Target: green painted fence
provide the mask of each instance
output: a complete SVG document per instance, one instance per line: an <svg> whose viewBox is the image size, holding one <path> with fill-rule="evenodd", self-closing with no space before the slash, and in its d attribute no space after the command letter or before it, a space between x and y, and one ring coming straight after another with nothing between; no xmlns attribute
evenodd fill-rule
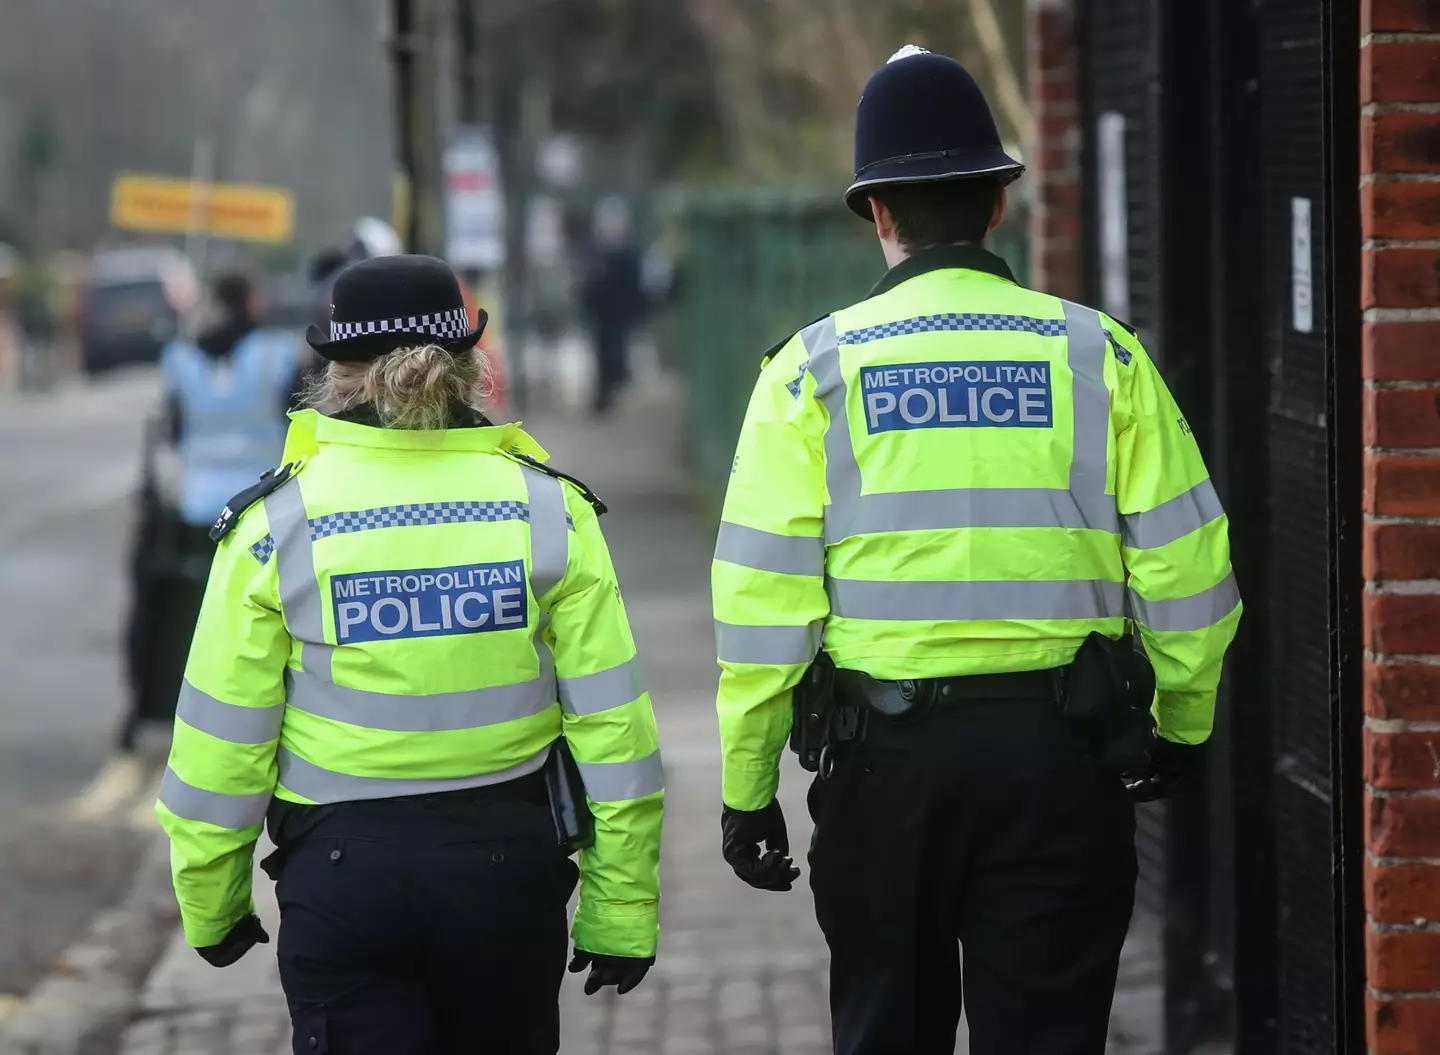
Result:
<svg viewBox="0 0 1440 1055"><path fill-rule="evenodd" d="M666 342L672 358L688 379L690 400L689 458L705 492L718 503L723 492L745 407L766 350L821 315L861 299L886 270L872 227L859 221L834 196L771 190L741 193L689 196L670 217L681 246L681 286ZM995 234L991 247L1007 258L1023 283L1025 275L1025 222L1022 207Z"/></svg>

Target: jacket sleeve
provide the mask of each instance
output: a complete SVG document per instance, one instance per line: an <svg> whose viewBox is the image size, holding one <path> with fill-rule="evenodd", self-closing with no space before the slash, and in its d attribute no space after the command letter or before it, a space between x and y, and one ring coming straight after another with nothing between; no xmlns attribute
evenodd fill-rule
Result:
<svg viewBox="0 0 1440 1055"><path fill-rule="evenodd" d="M1156 719L1161 737L1193 745L1207 740L1212 730L1216 695L1224 655L1236 631L1242 608L1230 561L1228 523L1189 426L1144 348L1129 334L1113 326L1119 382L1116 394L1116 491L1122 531L1122 556L1128 573L1129 603L1157 677Z"/></svg>
<svg viewBox="0 0 1440 1055"><path fill-rule="evenodd" d="M219 545L213 562L178 701L173 741L156 813L172 844L172 874L187 941L196 948L218 943L251 908L252 855L277 778L276 752L285 710L284 672L290 649L290 637L283 623L263 507L255 506Z"/></svg>
<svg viewBox="0 0 1440 1055"><path fill-rule="evenodd" d="M654 956L658 940L659 864L664 791L658 733L649 694L645 691L634 641L608 550L594 511L575 489L565 484L566 506L574 525L565 577L540 601L551 617L545 636L554 653L565 736L583 777L596 832L594 846L580 852L580 897L572 931L576 946L592 953L637 957Z"/></svg>
<svg viewBox="0 0 1440 1055"><path fill-rule="evenodd" d="M815 383L805 368L809 357L802 336L796 335L765 365L752 395L738 442L720 525L712 571L712 590L720 676L717 704L722 750L722 800L733 808L751 810L765 807L777 793L780 759L792 724L791 694L819 649L829 604L824 584L824 409L814 397Z"/></svg>

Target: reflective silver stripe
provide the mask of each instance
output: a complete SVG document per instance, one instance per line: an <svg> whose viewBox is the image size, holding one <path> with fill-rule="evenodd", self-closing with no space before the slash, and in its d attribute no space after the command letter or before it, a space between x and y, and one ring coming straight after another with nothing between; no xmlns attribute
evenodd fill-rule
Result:
<svg viewBox="0 0 1440 1055"><path fill-rule="evenodd" d="M1207 478L1185 492L1148 511L1122 516L1123 545L1133 549L1154 549L1164 546L1185 536L1225 514L1211 480Z"/></svg>
<svg viewBox="0 0 1440 1055"><path fill-rule="evenodd" d="M548 745L531 758L501 770L466 777L425 779L354 776L335 772L316 765L283 747L277 753L280 785L294 794L318 803L353 801L438 793L494 785L539 771L551 750Z"/></svg>
<svg viewBox="0 0 1440 1055"><path fill-rule="evenodd" d="M224 702L194 687L188 680L183 680L177 703L176 716L190 726L224 741L245 744L262 744L278 738L283 724L285 704L262 707L241 706Z"/></svg>
<svg viewBox="0 0 1440 1055"><path fill-rule="evenodd" d="M421 695L404 695L373 692L335 684L301 671L287 670L289 705L297 711L367 729L398 732L455 731L485 727L540 714L555 705L554 681L547 664L543 659L541 676L524 682L467 691Z"/></svg>
<svg viewBox="0 0 1440 1055"><path fill-rule="evenodd" d="M300 480L293 478L263 499L271 534L274 539L279 589L287 629L302 645L301 661L307 671L326 680L333 680L332 669L334 646L326 644L322 611L323 599L316 576L312 542Z"/></svg>
<svg viewBox="0 0 1440 1055"><path fill-rule="evenodd" d="M852 534L864 534L911 530L971 528L1021 528L1041 525L1076 528L1094 526L1073 493L1060 489L957 489L883 493L864 495L848 523Z"/></svg>
<svg viewBox="0 0 1440 1055"><path fill-rule="evenodd" d="M236 795L225 794L198 788L182 780L171 768L167 767L162 783L159 801L176 816L189 820L207 823L231 830L239 830L262 823L272 797L270 792Z"/></svg>
<svg viewBox="0 0 1440 1055"><path fill-rule="evenodd" d="M614 667L587 675L558 678L558 692L563 711L573 715L589 715L622 706L639 698L645 691L639 662L637 657Z"/></svg>
<svg viewBox="0 0 1440 1055"><path fill-rule="evenodd" d="M715 559L757 570L788 574L819 576L823 575L825 549L823 540L819 537L787 536L728 522L721 521L715 551Z"/></svg>
<svg viewBox="0 0 1440 1055"><path fill-rule="evenodd" d="M1191 631L1205 629L1217 623L1235 609L1240 599L1233 572L1217 585L1188 597L1155 601L1147 600L1131 589L1130 596L1136 620L1147 628L1157 631Z"/></svg>
<svg viewBox="0 0 1440 1055"><path fill-rule="evenodd" d="M534 626L533 643L540 665L542 688L551 703L558 698L553 655L544 637L551 615L540 603L540 598L556 587L564 578L568 569L571 524L565 505L565 494L560 480L527 466L521 465L527 491L531 548L530 587L539 613Z"/></svg>
<svg viewBox="0 0 1440 1055"><path fill-rule="evenodd" d="M591 763L577 762L588 797L595 802L618 802L641 798L664 789L663 767L659 750L636 761Z"/></svg>
<svg viewBox="0 0 1440 1055"><path fill-rule="evenodd" d="M834 579L827 580L833 616L861 619L947 621L982 620L1033 620L1117 618L1122 616L1125 590L1122 583L1100 580L995 581L916 581L896 582Z"/></svg>
<svg viewBox="0 0 1440 1055"><path fill-rule="evenodd" d="M1103 379L1107 340L1096 311L1066 302L1067 360L1074 378L1072 409L1072 458L1068 488L976 488L865 494L849 425L846 384L839 361L839 347L833 317L819 321L800 333L809 354L808 368L816 382L816 395L826 408L830 420L824 439L827 487L832 501L825 511L825 542L831 544L855 535L909 530L1048 527L1084 528L1119 533L1119 518L1113 497L1105 493L1110 422L1108 390Z"/></svg>
<svg viewBox="0 0 1440 1055"><path fill-rule="evenodd" d="M815 621L806 626L765 626L733 624L716 620L715 625L718 659L726 662L764 664L808 664L813 660L822 643L823 621Z"/></svg>
<svg viewBox="0 0 1440 1055"><path fill-rule="evenodd" d="M1072 460L1069 485L1070 494L1079 507L1088 527L1113 533L1119 533L1119 517L1115 499L1105 493L1110 427L1110 395L1104 380L1107 340L1098 313L1092 309L1063 301L1067 333L1067 362L1073 377L1072 410ZM1032 526L1056 526L1041 520Z"/></svg>
<svg viewBox="0 0 1440 1055"><path fill-rule="evenodd" d="M827 316L803 330L800 335L809 355L808 368L816 383L815 394L827 410L829 422L824 438L827 488L831 502L824 512L824 541L833 543L857 533L852 524L861 515L862 481L850 431L847 406L847 386L841 369L835 319Z"/></svg>
<svg viewBox="0 0 1440 1055"><path fill-rule="evenodd" d="M567 570L569 551L569 530L563 489L560 481L528 466L521 466L528 492L531 557L530 582L533 595L537 601L561 581Z"/></svg>

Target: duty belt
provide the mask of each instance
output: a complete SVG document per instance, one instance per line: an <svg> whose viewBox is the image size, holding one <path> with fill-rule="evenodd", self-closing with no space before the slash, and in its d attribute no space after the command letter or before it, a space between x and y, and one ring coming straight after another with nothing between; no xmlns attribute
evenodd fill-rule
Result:
<svg viewBox="0 0 1440 1055"><path fill-rule="evenodd" d="M895 720L907 720L921 717L934 706L945 706L973 700L1046 700L1060 703L1063 699L1069 666L1037 671L985 674L927 679L880 680L860 671L837 669L835 673L835 694L840 705L862 705L867 710Z"/></svg>

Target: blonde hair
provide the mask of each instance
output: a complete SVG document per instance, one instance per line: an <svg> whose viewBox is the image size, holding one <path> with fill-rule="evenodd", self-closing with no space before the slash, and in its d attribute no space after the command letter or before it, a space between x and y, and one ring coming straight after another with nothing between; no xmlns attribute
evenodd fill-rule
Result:
<svg viewBox="0 0 1440 1055"><path fill-rule="evenodd" d="M488 359L478 348L452 353L432 344L401 348L368 362L330 362L323 374L309 384L303 398L305 403L330 416L367 404L372 405L382 425L387 428L433 430L454 426L454 409L458 404L479 412L493 392Z"/></svg>

